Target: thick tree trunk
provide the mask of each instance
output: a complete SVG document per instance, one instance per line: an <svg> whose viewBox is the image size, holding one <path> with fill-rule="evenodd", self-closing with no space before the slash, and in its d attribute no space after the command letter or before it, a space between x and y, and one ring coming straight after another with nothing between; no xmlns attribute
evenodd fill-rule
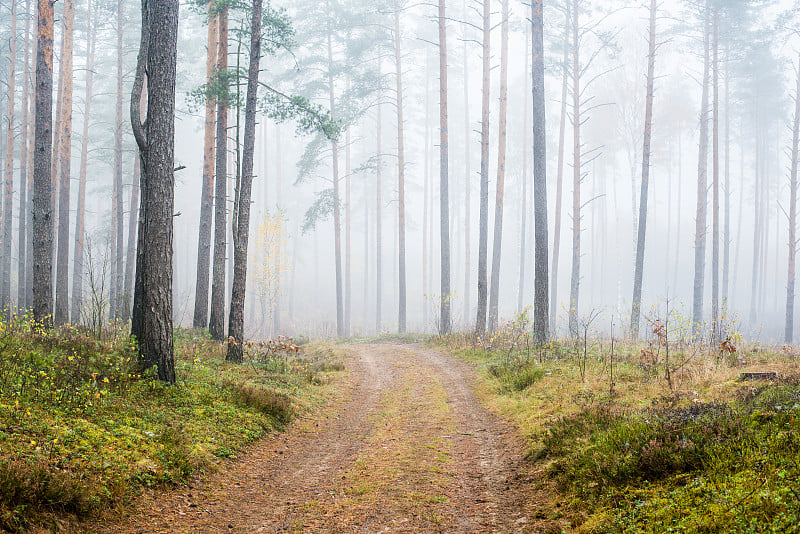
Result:
<svg viewBox="0 0 800 534"><path fill-rule="evenodd" d="M439 0L438 13L439 46L440 102L440 256L440 308L439 335L449 334L451 329L450 250L449 182L448 96L447 63L446 12L445 0Z"/></svg>
<svg viewBox="0 0 800 534"><path fill-rule="evenodd" d="M498 155L494 228L492 254L491 279L488 323L490 332L494 331L497 325L498 317L500 268L503 216L505 171L506 161L507 115L508 41L508 0L501 0L501 47L500 70L499 118L498 131Z"/></svg>
<svg viewBox="0 0 800 534"><path fill-rule="evenodd" d="M798 148L800 142L800 58L798 64L797 80L795 98L795 108L793 121L792 136L790 184L789 225L787 298L786 302L785 329L784 341L788 344L793 343L793 327L795 284L796 256L797 246L796 228L797 198Z"/></svg>
<svg viewBox="0 0 800 534"><path fill-rule="evenodd" d="M534 320L534 338L537 343L544 344L548 339L548 256L546 154L546 104L544 94L544 53L543 36L544 30L543 19L542 0L535 0L532 4L532 81L533 111L534 199L535 263Z"/></svg>
<svg viewBox="0 0 800 534"><path fill-rule="evenodd" d="M30 11L30 0L26 0L25 7L25 30L23 76L22 81L22 108L20 144L19 219L18 248L18 260L17 271L18 275L17 298L18 309L26 310L26 280L27 274L26 259L30 229L28 222L29 203L28 194L29 168L28 164L29 152L29 122L31 117L29 109L31 85L30 74L30 51L31 47L30 30L30 22L32 18Z"/></svg>
<svg viewBox="0 0 800 534"><path fill-rule="evenodd" d="M638 337L639 330L642 293L644 257L647 217L647 207L650 166L654 84L654 70L656 46L656 40L655 26L657 5L655 0L650 1L649 35L648 64L647 76L642 168L639 208L639 217L636 250L634 282L631 321L631 334L634 339Z"/></svg>
<svg viewBox="0 0 800 534"><path fill-rule="evenodd" d="M236 234L234 256L234 267L229 322L229 336L228 349L226 357L228 361L239 362L243 361L244 325L244 310L246 287L247 254L249 234L250 206L253 168L258 79L260 57L262 0L253 0L251 19L251 32L250 55L245 110L244 144L242 158L242 171L238 198L237 217L234 230Z"/></svg>
<svg viewBox="0 0 800 534"><path fill-rule="evenodd" d="M75 241L73 255L73 266L71 312L71 319L74 324L81 320L84 274L85 218L88 148L89 126L92 99L94 60L96 39L97 15L92 13L92 1L88 0L87 17L89 25L87 33L87 62L86 73L85 102L81 143L81 152L78 195L75 228ZM131 211L135 209L132 204Z"/></svg>
<svg viewBox="0 0 800 534"><path fill-rule="evenodd" d="M54 18L53 5L50 0L37 0L38 6L35 107L34 183L33 206L32 214L33 246L33 313L36 320L45 324L49 323L52 310L52 270L53 226L51 196L52 120L52 90Z"/></svg>
<svg viewBox="0 0 800 534"><path fill-rule="evenodd" d="M550 292L550 330L554 331L556 327L558 266L561 230L561 214L563 182L566 122L567 110L568 67L570 44L570 9L568 3L565 7L565 21L562 66L561 104L557 164L556 193L554 223L553 253L551 267Z"/></svg>
<svg viewBox="0 0 800 534"><path fill-rule="evenodd" d="M4 178L5 178L2 213L3 217L3 223L2 240L0 261L2 269L2 280L0 280L0 314L7 317L11 317L11 250L13 219L12 220L13 184L14 124L15 118L14 109L15 95L16 51L16 0L12 0L11 4L8 81L6 128L6 149L4 167Z"/></svg>
<svg viewBox="0 0 800 534"><path fill-rule="evenodd" d="M60 104L62 116L60 127L60 159L58 227L57 270L55 308L55 324L63 324L69 321L69 222L70 200L72 116L74 25L74 0L65 0L63 18L63 54L61 58L60 68L64 78L64 87Z"/></svg>
<svg viewBox="0 0 800 534"><path fill-rule="evenodd" d="M208 323L208 301L210 256L211 244L211 228L214 198L214 134L215 124L216 102L212 96L207 96L205 105L204 151L198 244L197 273L193 319L194 328L205 328ZM215 12L216 6L215 0L211 0L208 4L209 19L208 24L206 72L207 83L212 84L217 54L217 26L218 18Z"/></svg>
<svg viewBox="0 0 800 534"><path fill-rule="evenodd" d="M142 40L131 102L131 118L136 139L142 158L142 205L139 244L146 243L145 248L137 250L141 257L137 261L137 284L141 284L138 292L141 299L133 322L141 366L145 368L156 366L159 379L168 383L175 383L172 312L174 183L174 124L178 13L178 0L144 0L143 7ZM148 105L146 117L146 131L141 128L138 101L141 95L146 64Z"/></svg>
<svg viewBox="0 0 800 534"><path fill-rule="evenodd" d="M402 334L406 332L406 246L405 223L405 169L403 109L401 47L400 22L400 11L399 2L395 0L394 24L395 36L396 89L397 93L397 136L398 158L398 332Z"/></svg>
<svg viewBox="0 0 800 534"><path fill-rule="evenodd" d="M698 167L696 220L693 298L692 327L692 334L696 336L703 322L703 297L706 248L707 190L708 125L708 112L710 65L710 8L706 2L705 10L704 35L704 64L700 119L700 133Z"/></svg>
<svg viewBox="0 0 800 534"><path fill-rule="evenodd" d="M581 212L581 153L580 130L581 123L580 108L580 92L579 27L579 21L578 0L573 0L572 9L572 42L573 64L572 68L573 126L573 192L572 215L572 260L569 307L569 331L571 336L575 337L578 333L578 323L577 319L580 278L581 243L580 238Z"/></svg>
<svg viewBox="0 0 800 534"><path fill-rule="evenodd" d="M483 0L482 62L482 101L481 124L481 149L480 182L479 229L478 274L478 296L475 331L478 336L482 336L486 329L487 303L487 270L488 248L488 212L489 134L490 60L490 0Z"/></svg>
<svg viewBox="0 0 800 534"><path fill-rule="evenodd" d="M225 266L226 235L227 173L227 125L228 107L224 98L217 101L215 165L214 238L211 305L209 325L209 331L213 339L222 340L224 336L224 323L226 279ZM226 72L228 67L228 18L227 7L222 7L218 15L218 47L217 70L221 73Z"/></svg>

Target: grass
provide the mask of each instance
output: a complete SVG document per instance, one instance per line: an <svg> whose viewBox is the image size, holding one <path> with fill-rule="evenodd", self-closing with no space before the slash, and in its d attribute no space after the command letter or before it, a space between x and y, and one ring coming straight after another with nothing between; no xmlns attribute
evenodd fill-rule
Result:
<svg viewBox="0 0 800 534"><path fill-rule="evenodd" d="M214 469L221 459L235 456L247 444L287 424L296 414L324 400L331 373L344 368L329 346L304 347L299 355L278 351L268 357L249 345L245 365L224 362L224 346L194 331L177 331L175 339L178 385L165 387L149 373L139 373L134 364L134 347L123 337L100 341L77 328L67 327L50 331L37 330L26 317L11 323L0 323L0 528L19 532L52 513L82 515L124 505L144 487L162 487L185 482L197 474Z"/></svg>
<svg viewBox="0 0 800 534"><path fill-rule="evenodd" d="M583 341L561 340L540 348L532 348L512 323L490 338L482 341L461 333L433 341L451 352L478 365L483 377L481 394L493 408L514 420L528 443L529 457L554 499L546 515L570 532L798 532L800 528L800 370L797 359L789 351L739 344L737 353L720 352L710 346L685 342L670 342L670 384L666 378L665 347L656 336L650 343L615 342L612 379L611 340L589 339L584 353ZM740 372L762 370L776 371L779 378L776 382L740 382Z"/></svg>

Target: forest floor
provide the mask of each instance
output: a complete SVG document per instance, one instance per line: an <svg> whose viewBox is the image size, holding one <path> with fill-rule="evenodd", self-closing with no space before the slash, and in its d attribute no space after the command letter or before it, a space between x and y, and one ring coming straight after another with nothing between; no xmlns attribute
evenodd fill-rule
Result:
<svg viewBox="0 0 800 534"><path fill-rule="evenodd" d="M81 523L75 532L127 533L382 532L561 532L561 525L547 520L541 510L547 506L548 496L538 483L532 464L523 461L524 445L512 425L486 409L475 395L476 367L431 348L392 342L342 346L349 372L333 403L291 423L284 433L274 434L256 444L216 472L173 490L146 492L120 515Z"/></svg>

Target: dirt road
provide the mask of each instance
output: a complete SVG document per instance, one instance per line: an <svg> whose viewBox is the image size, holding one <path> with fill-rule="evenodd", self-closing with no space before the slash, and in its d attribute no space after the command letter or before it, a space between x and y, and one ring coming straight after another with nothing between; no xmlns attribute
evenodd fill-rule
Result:
<svg viewBox="0 0 800 534"><path fill-rule="evenodd" d="M537 522L537 494L525 472L520 445L509 426L485 409L473 394L474 368L442 353L416 345L376 344L347 346L351 382L330 414L295 422L286 433L269 438L198 486L142 500L122 524L88 527L98 532L259 533L292 532L370 533L385 532L540 532L545 525Z"/></svg>

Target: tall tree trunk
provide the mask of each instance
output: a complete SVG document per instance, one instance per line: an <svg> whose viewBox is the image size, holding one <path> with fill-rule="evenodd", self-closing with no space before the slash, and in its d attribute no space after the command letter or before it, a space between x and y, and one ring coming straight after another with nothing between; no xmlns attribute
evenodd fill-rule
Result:
<svg viewBox="0 0 800 534"><path fill-rule="evenodd" d="M229 343L226 357L228 361L239 362L243 361L244 323L244 309L246 286L247 253L249 236L250 205L253 170L257 95L261 39L261 24L262 0L253 0L251 19L251 39L245 113L244 144L242 158L242 170L238 200L239 204L236 210L237 218L235 222L235 241L233 282L229 321Z"/></svg>
<svg viewBox="0 0 800 534"><path fill-rule="evenodd" d="M351 176L350 127L348 126L345 132L345 271L344 326L347 337L351 335L351 313L352 295L351 272L351 202L350 198L351 194ZM349 79L347 85L347 91L349 92Z"/></svg>
<svg viewBox="0 0 800 534"><path fill-rule="evenodd" d="M478 336L482 336L486 329L487 303L487 270L488 248L488 216L489 130L489 114L490 80L489 74L490 50L490 0L483 0L482 60L482 101L481 124L481 149L479 227L478 276L478 298L475 331Z"/></svg>
<svg viewBox="0 0 800 534"><path fill-rule="evenodd" d="M5 192L3 198L3 210L2 254L1 259L2 265L2 279L0 283L0 314L11 317L11 249L13 218L12 220L13 184L14 124L15 117L14 113L16 60L16 0L12 0L11 4L8 81L6 129L6 146L4 176L5 180Z"/></svg>
<svg viewBox="0 0 800 534"><path fill-rule="evenodd" d="M28 84L28 90L31 94L29 101L28 118L29 124L27 142L28 147L27 154L27 194L26 225L27 229L26 242L25 275L25 297L24 301L26 310L33 311L34 252L33 239L35 231L33 222L34 194L34 162L36 129L35 124L36 112L35 108L36 100L34 82L29 71ZM30 19L34 19L37 13L31 13ZM31 38L31 48L34 49L34 40ZM35 50L31 57L35 61ZM34 74L37 67L33 66Z"/></svg>
<svg viewBox="0 0 800 534"><path fill-rule="evenodd" d="M571 336L576 336L578 332L578 323L577 319L580 277L580 268L581 244L580 240L581 208L581 154L580 131L581 122L580 109L580 92L579 27L579 21L578 0L573 0L572 9L572 50L573 56L572 77L573 85L572 89L573 105L573 192L572 215L572 262L569 307L569 331Z"/></svg>
<svg viewBox="0 0 800 534"><path fill-rule="evenodd" d="M130 320L133 289L134 272L136 253L138 215L140 207L140 192L141 166L139 158L136 158L134 169L134 175L131 187L130 207L128 223L128 237L125 266L124 291L122 317L123 322Z"/></svg>
<svg viewBox="0 0 800 534"><path fill-rule="evenodd" d="M449 150L448 127L448 95L447 62L446 13L445 0L439 0L438 11L439 55L439 65L440 85L439 89L440 105L440 221L440 308L439 335L449 334L451 330L450 249L449 183Z"/></svg>
<svg viewBox="0 0 800 534"><path fill-rule="evenodd" d="M282 284L284 275L282 267L282 257L284 247L282 244L276 247L276 252L272 259L276 276L277 287L275 293L274 307L272 316L273 322L273 331L275 335L279 335L281 331L281 304ZM280 214L282 209L281 193L282 173L281 156L282 152L280 130L280 125L276 123L275 132L275 169L276 201L277 213Z"/></svg>
<svg viewBox="0 0 800 534"><path fill-rule="evenodd" d="M546 104L544 94L544 53L543 36L544 30L543 19L542 0L535 0L532 4L532 72L533 123L534 187L535 253L534 337L536 342L542 344L548 340L548 256L546 154Z"/></svg>
<svg viewBox="0 0 800 534"><path fill-rule="evenodd" d="M492 256L492 264L488 322L490 332L494 331L497 325L498 317L501 248L502 236L505 170L506 161L507 115L508 43L508 0L501 0L501 48L500 71L499 117L498 132L498 155L495 210Z"/></svg>
<svg viewBox="0 0 800 534"><path fill-rule="evenodd" d="M528 177L528 117L529 113L528 82L529 77L528 68L530 60L529 55L531 48L529 44L529 33L525 31L525 50L523 86L523 121L522 144L522 188L520 216L520 245L517 313L521 314L524 306L525 292L525 274L527 250L527 217Z"/></svg>
<svg viewBox="0 0 800 534"><path fill-rule="evenodd" d="M217 100L215 164L214 236L211 306L209 324L209 331L213 339L222 340L224 336L224 325L226 278L225 268L227 187L227 126L228 110L226 98ZM222 74L228 71L228 15L227 6L222 6L218 14L218 44L217 71Z"/></svg>
<svg viewBox="0 0 800 534"><path fill-rule="evenodd" d="M338 142L335 138L332 142L332 161L334 204L334 235L336 302L337 324L337 337L345 337L345 332L343 299L341 239L341 223L339 185L339 151ZM335 92L333 72L332 34L333 30L329 22L327 40L329 97L329 103L332 116L335 112Z"/></svg>
<svg viewBox="0 0 800 534"><path fill-rule="evenodd" d="M398 0L395 0L394 24L395 38L396 85L397 97L397 135L398 157L398 333L405 333L406 329L406 247L405 224L405 207L404 136L403 113L401 48L400 21L400 8Z"/></svg>
<svg viewBox="0 0 800 534"><path fill-rule="evenodd" d="M96 40L97 14L92 12L92 0L88 0L87 19L89 26L87 32L87 64L86 71L85 102L81 143L81 152L78 195L75 228L75 241L73 255L73 266L71 312L71 319L74 324L81 320L84 274L85 215L88 149L89 125L92 99L94 60ZM135 211L132 204L131 212Z"/></svg>
<svg viewBox="0 0 800 534"><path fill-rule="evenodd" d="M30 29L31 14L30 9L30 0L26 0L25 7L25 28L24 57L22 87L22 110L20 143L19 220L18 247L18 261L17 270L18 276L17 299L17 305L19 309L26 309L26 279L27 275L26 260L28 237L31 231L27 224L28 214L28 194L29 168L28 164L29 140L29 106L31 86L30 73L30 50L31 46Z"/></svg>
<svg viewBox="0 0 800 534"><path fill-rule="evenodd" d="M704 36L704 65L702 91L700 119L700 137L698 167L695 243L692 330L693 335L697 335L703 319L703 301L704 279L706 247L707 189L708 130L708 112L710 65L710 9L707 1L705 7Z"/></svg>
<svg viewBox="0 0 800 534"><path fill-rule="evenodd" d="M142 161L142 206L139 245L146 244L138 252L136 281L140 300L135 308L132 333L138 342L139 362L145 368L156 366L158 379L170 384L175 382L173 335L173 268L174 162L174 124L178 15L178 0L143 0L142 36L131 102L131 121ZM139 101L145 69L147 73L147 88L148 102L145 131L140 120Z"/></svg>
<svg viewBox="0 0 800 534"><path fill-rule="evenodd" d="M639 209L638 233L637 237L631 323L631 334L634 339L638 337L639 330L642 293L644 257L647 217L647 207L650 166L654 84L654 69L656 46L656 40L655 26L657 5L655 0L651 0L650 5L648 61L647 77L642 167Z"/></svg>
<svg viewBox="0 0 800 534"><path fill-rule="evenodd" d="M376 232L375 240L376 242L376 296L375 329L377 334L381 333L382 323L382 216L381 184L382 170L381 127L381 116L382 96L381 83L378 86L376 110L377 115L376 138ZM379 59L378 70L378 76L380 80L380 61Z"/></svg>
<svg viewBox="0 0 800 534"><path fill-rule="evenodd" d="M464 163L465 167L464 184L464 305L463 315L468 329L471 306L471 274L472 270L471 257L471 240L470 236L471 228L471 167L470 163L471 151L470 140L471 134L469 114L469 70L467 50L467 40L463 39L462 52L464 72L463 90L464 104ZM466 0L463 5L465 19L466 21Z"/></svg>
<svg viewBox="0 0 800 534"><path fill-rule="evenodd" d="M116 93L114 143L113 177L112 190L111 223L111 236L110 303L109 317L113 320L119 319L121 288L118 282L121 270L118 263L119 251L123 246L123 242L117 228L121 228L122 218L122 168L123 146L122 140L123 132L123 40L123 0L117 0L117 29L116 33L117 59Z"/></svg>
<svg viewBox="0 0 800 534"><path fill-rule="evenodd" d="M798 62L797 80L795 98L795 109L793 121L792 136L790 184L789 225L787 298L786 303L784 342L790 345L793 341L793 327L795 284L796 256L797 246L796 228L797 198L798 148L800 141L800 58Z"/></svg>
<svg viewBox="0 0 800 534"><path fill-rule="evenodd" d="M730 76L730 68L729 64L730 58L729 48L726 45L725 62L724 89L725 91L725 137L724 141L725 145L724 198L725 212L723 238L722 293L721 298L724 309L722 314L725 314L728 307L729 271L731 238L730 233L730 117L730 88L729 84Z"/></svg>
<svg viewBox="0 0 800 534"><path fill-rule="evenodd" d="M563 46L562 69L561 102L558 149L554 227L553 250L550 285L550 330L554 331L556 327L558 264L560 246L563 179L567 107L568 67L570 43L570 10L568 2L564 7L565 13L564 40Z"/></svg>
<svg viewBox="0 0 800 534"><path fill-rule="evenodd" d="M52 122L52 87L54 14L53 5L50 0L37 0L38 7L35 109L34 182L33 207L32 213L33 247L33 313L36 320L45 324L49 323L53 305L52 286L52 268L53 228L51 194Z"/></svg>
<svg viewBox="0 0 800 534"><path fill-rule="evenodd" d="M216 105L214 97L208 94L205 105L204 143L203 173L201 195L198 244L197 273L193 319L193 328L205 328L208 323L208 300L211 240L211 228L214 198L214 137ZM213 79L218 48L217 43L218 18L216 14L216 4L214 0L210 0L207 7L209 14L207 40L206 77L208 85L213 83Z"/></svg>
<svg viewBox="0 0 800 534"><path fill-rule="evenodd" d="M716 342L720 336L719 311L719 242L720 238L719 211L719 79L719 56L718 52L719 46L719 8L715 6L713 12L713 123L712 156L713 163L712 192L712 223L713 227L712 234L712 319L711 324L712 342Z"/></svg>
<svg viewBox="0 0 800 534"><path fill-rule="evenodd" d="M54 317L56 324L63 324L69 321L69 222L70 200L72 116L74 25L74 0L65 0L63 18L63 55L61 59L60 67L64 77L64 87L60 104L62 116L60 127L60 161L58 227L57 273L56 284L55 313Z"/></svg>
<svg viewBox="0 0 800 534"><path fill-rule="evenodd" d="M428 208L429 204L429 178L431 165L429 156L431 140L430 131L430 56L426 52L425 71L424 108L424 132L423 181L423 207L422 230L422 260L421 264L422 278L422 286L423 304L422 308L423 326L423 331L427 329L428 323L428 243L429 236L428 229L429 212Z"/></svg>

